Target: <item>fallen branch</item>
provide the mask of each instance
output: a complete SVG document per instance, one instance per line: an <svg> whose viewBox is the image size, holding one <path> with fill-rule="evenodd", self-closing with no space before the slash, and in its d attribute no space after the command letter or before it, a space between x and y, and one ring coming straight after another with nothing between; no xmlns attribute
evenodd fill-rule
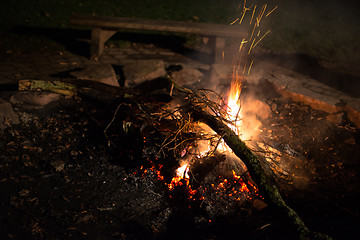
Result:
<svg viewBox="0 0 360 240"><path fill-rule="evenodd" d="M35 91L41 91L39 90L45 91L49 91L65 95L71 96L75 95L75 91L76 91L75 85L72 84L59 81L53 81L37 80L26 79L22 80L18 81L20 91L28 90Z"/></svg>
<svg viewBox="0 0 360 240"><path fill-rule="evenodd" d="M54 92L65 95L72 96L79 92L80 92L84 89L92 89L97 90L111 94L117 96L122 96L127 97L136 96L140 94L134 90L129 88L112 86L107 84L90 80L67 79L63 79L60 81L38 80L36 79L25 79L23 80L19 80L18 85L19 83L19 90L44 91L49 91Z"/></svg>
<svg viewBox="0 0 360 240"><path fill-rule="evenodd" d="M259 160L239 137L225 124L215 116L206 112L201 108L190 104L186 110L187 112L191 113L195 121L200 121L206 124L210 127L222 137L227 145L233 150L234 154L242 160L246 166L252 179L257 185L261 194L264 198L267 204L284 214L289 220L298 233L300 239L332 239L324 234L311 232L296 212L285 203L277 187L263 169Z"/></svg>

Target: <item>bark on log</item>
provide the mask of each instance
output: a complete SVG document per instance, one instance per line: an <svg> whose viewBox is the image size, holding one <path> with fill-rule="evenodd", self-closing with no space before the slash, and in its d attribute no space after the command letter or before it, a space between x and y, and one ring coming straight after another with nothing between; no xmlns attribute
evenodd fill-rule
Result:
<svg viewBox="0 0 360 240"><path fill-rule="evenodd" d="M258 159L240 138L225 124L217 118L201 109L201 108L190 105L190 106L186 111L192 114L194 120L203 122L209 126L223 138L226 143L233 151L244 163L246 166L252 179L257 185L261 194L264 198L268 205L273 207L280 212L290 220L293 226L298 233L300 239L332 239L325 234L311 232L296 212L285 203L276 185L264 171Z"/></svg>

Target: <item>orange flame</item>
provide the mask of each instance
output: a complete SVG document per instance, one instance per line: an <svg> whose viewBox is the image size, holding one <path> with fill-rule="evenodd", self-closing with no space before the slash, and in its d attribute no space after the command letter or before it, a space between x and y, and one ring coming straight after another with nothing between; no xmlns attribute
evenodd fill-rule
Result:
<svg viewBox="0 0 360 240"><path fill-rule="evenodd" d="M233 122L235 126L236 127L231 127L238 135L238 130L239 130L236 126L238 125L241 118L241 106L240 102L241 86L242 86L240 77L236 75L234 80L232 81L229 95L228 100L228 109L227 111L229 116L229 120Z"/></svg>
<svg viewBox="0 0 360 240"><path fill-rule="evenodd" d="M189 169L189 163L185 163L176 170L176 176L172 178L172 180L168 186L169 190L173 190L175 187L175 186L184 184L189 185L189 177L188 173ZM184 181L181 181L182 180Z"/></svg>

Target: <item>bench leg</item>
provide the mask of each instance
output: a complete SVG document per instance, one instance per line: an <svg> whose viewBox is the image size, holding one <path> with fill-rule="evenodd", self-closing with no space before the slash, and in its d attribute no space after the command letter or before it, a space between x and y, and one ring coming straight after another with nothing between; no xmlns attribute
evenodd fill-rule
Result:
<svg viewBox="0 0 360 240"><path fill-rule="evenodd" d="M224 60L225 41L225 38L220 37L216 37L215 42L215 47L214 51L215 57L214 62L217 63L222 63Z"/></svg>
<svg viewBox="0 0 360 240"><path fill-rule="evenodd" d="M106 41L112 36L116 33L116 31L108 30L104 30L100 28L94 28L92 31L91 37L91 41L90 58L92 59L96 59L101 56L104 50L104 46Z"/></svg>

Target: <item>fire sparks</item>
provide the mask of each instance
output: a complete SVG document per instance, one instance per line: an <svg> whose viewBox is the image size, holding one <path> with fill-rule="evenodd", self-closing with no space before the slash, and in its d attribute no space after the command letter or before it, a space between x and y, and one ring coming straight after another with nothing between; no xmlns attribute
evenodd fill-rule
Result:
<svg viewBox="0 0 360 240"><path fill-rule="evenodd" d="M234 62L233 77L230 90L228 95L227 106L227 114L228 126L244 141L248 141L254 136L255 136L261 124L255 117L251 117L247 120L244 120L243 114L250 112L246 108L255 106L250 104L244 109L241 105L240 96L245 73L249 75L254 61L249 56L251 52L270 32L270 30L266 31L261 37L260 23L264 16L267 17L278 7L276 6L270 11L266 12L268 5L266 4L261 7L257 7L256 5L246 6L246 0L245 0L243 6L240 16L230 23L231 26L237 22L240 24L244 21L247 12L251 13L250 25L253 25L250 39L242 38L238 51L238 57L236 62ZM189 174L188 172L190 167L189 163L182 164L176 171L176 175L168 186L171 191L174 187L181 184L185 184L190 187L189 182ZM198 140L196 148L198 148L198 152L186 153L189 155L195 155L199 159L212 153L211 151L214 147L209 140ZM230 148L226 145L224 141L220 139L215 147L217 151L223 152L229 155L233 154ZM206 131L210 134L215 134L212 130L207 129ZM242 186L239 191L247 191ZM250 59L250 64L246 64L249 57ZM253 38L256 29L257 35ZM235 176L234 179L238 179Z"/></svg>
<svg viewBox="0 0 360 240"><path fill-rule="evenodd" d="M267 17L274 11L279 7L277 6L269 12L267 13L266 17Z"/></svg>
<svg viewBox="0 0 360 240"><path fill-rule="evenodd" d="M248 15L250 25L251 33L249 39L242 39L239 49L238 64L233 64L238 66L239 70L242 67L240 63L242 63L244 68L243 73L248 72L249 76L252 64L252 61L246 72L246 66L248 66L247 61L247 55L250 55L252 51L270 32L270 30L266 31L266 32L261 38L257 40L255 36L257 31L257 36L258 38L261 32L265 32L263 28L262 30L261 23L265 15L265 19L276 10L278 6L273 7L272 10L268 11L266 10L270 7L267 3L259 7L256 5L252 5L249 7L246 6L246 0L244 0L242 12L241 10L240 16L230 23L231 26L237 22L241 24L244 22ZM242 50L248 53L246 54L242 54L241 51Z"/></svg>

